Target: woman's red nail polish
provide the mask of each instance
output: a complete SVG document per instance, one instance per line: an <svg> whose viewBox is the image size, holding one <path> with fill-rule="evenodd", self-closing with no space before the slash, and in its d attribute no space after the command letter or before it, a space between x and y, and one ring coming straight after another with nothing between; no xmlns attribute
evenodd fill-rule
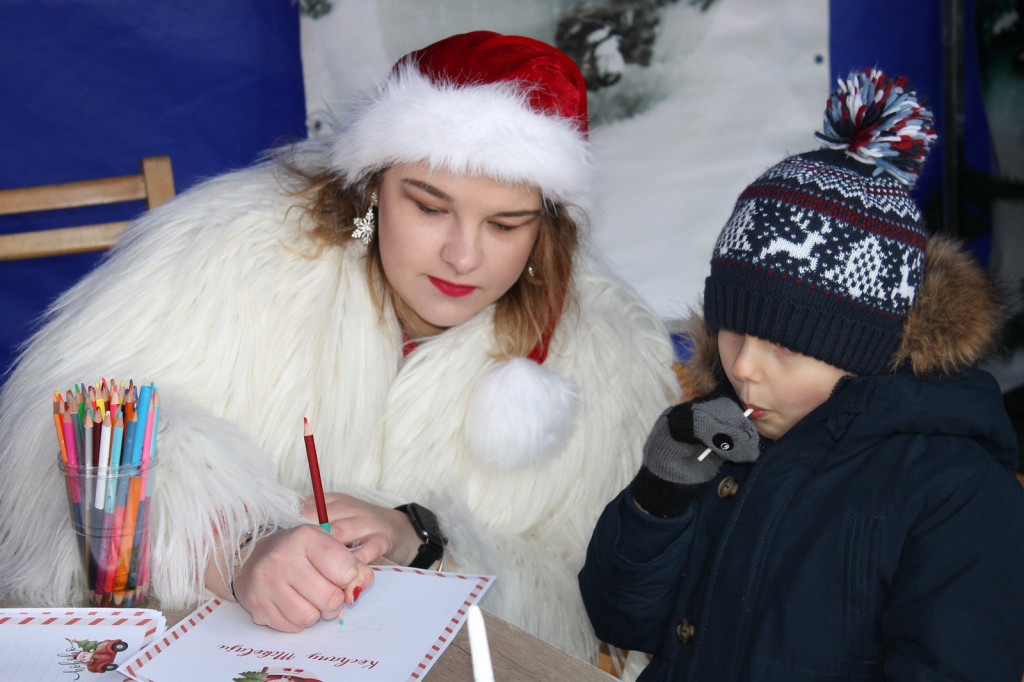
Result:
<svg viewBox="0 0 1024 682"><path fill-rule="evenodd" d="M359 600L358 599L362 591L362 587L356 586L353 590L353 601Z"/></svg>

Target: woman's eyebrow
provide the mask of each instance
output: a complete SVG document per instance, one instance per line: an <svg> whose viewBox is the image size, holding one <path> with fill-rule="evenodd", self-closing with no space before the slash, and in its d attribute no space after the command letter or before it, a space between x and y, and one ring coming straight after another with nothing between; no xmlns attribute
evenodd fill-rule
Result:
<svg viewBox="0 0 1024 682"><path fill-rule="evenodd" d="M402 183L406 185L411 185L439 199L453 204L455 199L438 188L428 183L414 179L403 179ZM543 213L542 209L526 209L522 210L503 211L494 214L495 216L508 217L536 217Z"/></svg>
<svg viewBox="0 0 1024 682"><path fill-rule="evenodd" d="M452 197L431 184L419 180L411 179L403 179L402 182L406 185L411 185L418 188L439 199L449 202L453 201Z"/></svg>

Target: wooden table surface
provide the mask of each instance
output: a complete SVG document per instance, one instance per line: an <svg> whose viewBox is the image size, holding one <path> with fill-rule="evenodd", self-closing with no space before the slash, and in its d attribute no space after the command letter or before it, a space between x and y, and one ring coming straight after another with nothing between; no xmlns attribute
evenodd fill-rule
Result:
<svg viewBox="0 0 1024 682"><path fill-rule="evenodd" d="M496 682L519 680L525 681L544 680L609 682L617 679L596 667L582 661L485 611L484 616L494 675ZM468 627L464 624L455 638L424 679L428 682L473 681L473 676Z"/></svg>

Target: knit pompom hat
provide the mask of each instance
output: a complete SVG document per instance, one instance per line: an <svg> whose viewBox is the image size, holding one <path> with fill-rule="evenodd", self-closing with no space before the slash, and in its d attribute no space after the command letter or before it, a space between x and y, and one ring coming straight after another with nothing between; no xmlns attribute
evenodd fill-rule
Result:
<svg viewBox="0 0 1024 682"><path fill-rule="evenodd" d="M538 188L544 199L562 204L579 225L586 225L593 208L593 166L587 126L587 91L581 71L567 55L540 40L485 31L477 31L449 37L400 58L373 94L352 104L330 141L329 164L348 184L363 184L374 173L400 163L426 163L431 169L490 178L506 184L522 184ZM471 397L465 428L469 449L479 461L494 468L509 469L538 463L561 450L574 428L577 403L575 387L543 366L559 320L554 318L529 356L496 363L480 377ZM570 282L556 282L549 285L567 288Z"/></svg>
<svg viewBox="0 0 1024 682"><path fill-rule="evenodd" d="M767 171L744 190L715 245L704 293L704 317L706 326L758 337L856 374L876 374L885 371L900 342L903 324L921 283L927 234L920 212L909 194L937 137L932 126L932 115L903 78L892 79L876 69L851 73L827 101L821 149L787 158Z"/></svg>

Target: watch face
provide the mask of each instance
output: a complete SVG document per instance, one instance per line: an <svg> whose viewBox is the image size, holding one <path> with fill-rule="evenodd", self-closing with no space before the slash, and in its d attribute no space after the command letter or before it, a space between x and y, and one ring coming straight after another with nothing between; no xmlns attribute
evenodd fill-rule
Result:
<svg viewBox="0 0 1024 682"><path fill-rule="evenodd" d="M425 541L433 539L436 543L445 544L446 540L441 531L435 514L428 509L416 503L410 503L406 509L411 521L419 534Z"/></svg>
<svg viewBox="0 0 1024 682"><path fill-rule="evenodd" d="M442 559L447 539L441 531L435 514L428 509L415 503L411 503L395 508L406 513L417 533L423 541L414 560L410 566L414 568L429 568L436 562Z"/></svg>

